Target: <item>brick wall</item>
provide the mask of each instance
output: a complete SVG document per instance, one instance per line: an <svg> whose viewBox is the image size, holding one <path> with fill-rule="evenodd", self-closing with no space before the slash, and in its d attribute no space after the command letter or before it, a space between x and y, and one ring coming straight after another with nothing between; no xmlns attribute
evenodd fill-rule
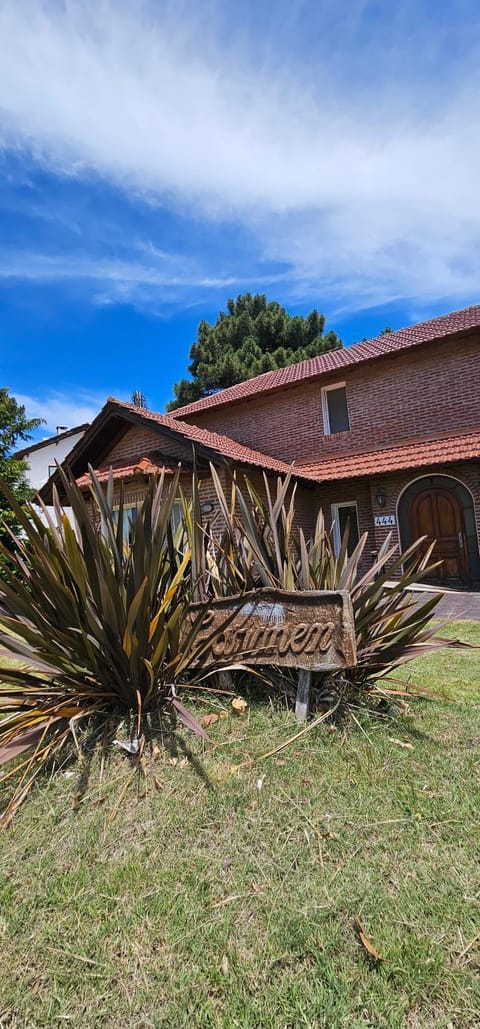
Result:
<svg viewBox="0 0 480 1029"><path fill-rule="evenodd" d="M369 481L360 480L351 482L330 483L316 487L315 497L317 510L321 508L324 514L327 528L331 529L333 518L333 504L356 503L357 507L358 525L360 536L368 532L368 537L360 567L360 571L366 571L372 562L371 553L376 547Z"/></svg>
<svg viewBox="0 0 480 1029"><path fill-rule="evenodd" d="M307 383L263 397L192 415L189 420L201 426L223 433L273 456L288 461L300 458L306 461L350 452L370 450L431 433L438 434L478 427L480 420L478 400L478 383L480 379L480 336L473 335L453 343L438 341L367 364L344 369L341 375L333 375L319 382ZM350 422L350 432L324 436L320 388L340 381L346 381Z"/></svg>
<svg viewBox="0 0 480 1029"><path fill-rule="evenodd" d="M331 526L333 505L356 502L360 535L368 532L368 538L361 567L365 570L372 562L372 554L380 549L390 531L392 535L392 545L401 545L398 517L398 506L399 500L405 489L418 479L431 476L445 476L458 482L466 487L472 496L478 540L480 545L480 461L472 461L467 464L447 465L429 469L401 472L373 479L334 483L317 487L315 495L315 505L323 509L327 526ZM374 525L374 516L384 514L395 514L396 524L392 528ZM386 503L383 508L377 502L376 495L379 485L385 494ZM475 577L474 584L480 585Z"/></svg>
<svg viewBox="0 0 480 1029"><path fill-rule="evenodd" d="M135 426L128 430L121 440L117 443L103 463L107 465L111 462L123 460L127 463L135 461L148 454L157 451L169 458L192 461L192 450L191 445L167 438L146 428ZM318 508L315 495L315 487L299 487L296 496L296 505L298 524L303 526L305 532L309 534L313 527ZM214 512L219 509L213 485L205 468L199 472L202 483L202 503L214 503ZM243 484L243 477L247 475L255 489L264 497L263 475L259 469L238 469L239 482ZM134 503L141 500L144 495L144 486L140 480L135 483L127 484L125 491L125 502ZM189 479L187 475L181 479L186 492L189 496ZM225 470L221 467L219 474L223 485L225 485ZM271 489L275 491L276 476L272 476L270 480L272 484Z"/></svg>
<svg viewBox="0 0 480 1029"><path fill-rule="evenodd" d="M191 445L180 440L171 439L147 428L139 426L132 426L112 449L107 458L103 460L104 465L124 459L126 464L148 455L153 452L159 451L167 458L173 458L180 461L185 460L191 462L193 453Z"/></svg>
<svg viewBox="0 0 480 1029"><path fill-rule="evenodd" d="M395 514L397 523L393 531L395 540L400 544L400 538L397 512L399 499L406 488L417 479L430 476L444 476L455 479L466 487L472 495L478 539L480 540L480 461L472 461L467 464L447 465L425 470L406 472L400 472L393 475L381 477L381 484L386 496L386 504L384 508L380 508L376 500L375 496L380 480L370 480L371 503L373 515L385 513ZM373 527L373 535L376 550L380 547L389 530L383 527Z"/></svg>

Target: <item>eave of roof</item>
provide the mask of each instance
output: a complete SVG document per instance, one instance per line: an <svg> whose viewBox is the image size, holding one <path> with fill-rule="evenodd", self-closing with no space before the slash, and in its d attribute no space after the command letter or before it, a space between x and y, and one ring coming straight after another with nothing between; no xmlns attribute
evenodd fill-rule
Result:
<svg viewBox="0 0 480 1029"><path fill-rule="evenodd" d="M207 460L218 460L260 469L282 475L292 472L296 478L311 481L309 476L299 472L291 465L239 443L227 437L174 418L170 415L162 415L110 397L104 407L83 437L77 443L63 463L63 467L70 467L77 479L85 473L85 467L89 463L106 471L109 466L108 455L115 439L119 439L131 424L152 425L168 438L191 444L193 456ZM57 470L39 491L39 496L47 503L51 502L52 483L59 485L59 478ZM94 446L97 440L97 452Z"/></svg>
<svg viewBox="0 0 480 1029"><path fill-rule="evenodd" d="M333 459L306 463L299 465L297 471L320 484L331 481L351 480L366 477L371 477L392 472L455 463L480 458L480 429L468 433L454 434L438 439L410 440L401 445L370 452L351 455L338 455Z"/></svg>
<svg viewBox="0 0 480 1029"><path fill-rule="evenodd" d="M288 367L265 373L223 390L178 409L172 413L172 417L180 420L195 414L264 395L338 372L350 366L394 355L409 348L442 339L467 335L480 328L480 304L469 307L341 349L334 350Z"/></svg>
<svg viewBox="0 0 480 1029"><path fill-rule="evenodd" d="M257 467L282 474L286 474L293 470L298 476L298 471L289 464L264 453L242 444L226 436L183 421L170 415L164 415L145 409L140 409L131 404L119 401L110 396L108 403L120 411L124 410L131 414L140 416L142 420L152 422L195 446L201 447L204 452L210 452L235 463Z"/></svg>
<svg viewBox="0 0 480 1029"><path fill-rule="evenodd" d="M13 455L16 459L20 459L30 454L48 446L54 443L56 444L74 435L85 432L89 427L90 423L84 423L80 425L69 429L63 432L24 447L20 450L16 451Z"/></svg>
<svg viewBox="0 0 480 1029"><path fill-rule="evenodd" d="M174 475L179 464L161 460L157 462L147 457L142 457L136 462L128 464L117 462L94 470L97 480L102 483L108 481L111 475L115 481L120 480L124 481L157 473L163 473L167 475ZM91 481L90 473L88 472L76 479L77 484L81 490L89 486Z"/></svg>

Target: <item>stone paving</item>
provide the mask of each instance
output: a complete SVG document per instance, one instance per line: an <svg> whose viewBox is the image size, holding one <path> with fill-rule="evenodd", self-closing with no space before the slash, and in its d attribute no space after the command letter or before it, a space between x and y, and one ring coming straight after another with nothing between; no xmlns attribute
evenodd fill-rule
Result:
<svg viewBox="0 0 480 1029"><path fill-rule="evenodd" d="M435 616L443 619L480 621L480 592L473 592L449 590L444 595L435 611ZM413 591L420 597L428 592L433 594L436 590L431 587L426 588Z"/></svg>

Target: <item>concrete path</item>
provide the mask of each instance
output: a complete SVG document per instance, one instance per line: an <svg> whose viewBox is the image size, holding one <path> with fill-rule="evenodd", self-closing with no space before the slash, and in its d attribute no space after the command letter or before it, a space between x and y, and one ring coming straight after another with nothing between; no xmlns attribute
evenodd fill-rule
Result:
<svg viewBox="0 0 480 1029"><path fill-rule="evenodd" d="M450 590L446 591L435 611L435 617L443 619L480 621L480 592L467 592ZM419 597L428 593L434 593L438 591L433 587L421 587L413 590Z"/></svg>

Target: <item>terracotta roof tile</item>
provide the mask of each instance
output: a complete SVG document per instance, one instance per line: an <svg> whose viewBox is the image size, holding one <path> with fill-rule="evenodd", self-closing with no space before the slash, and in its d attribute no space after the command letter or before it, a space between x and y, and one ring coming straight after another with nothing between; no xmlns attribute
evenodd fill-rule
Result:
<svg viewBox="0 0 480 1029"><path fill-rule="evenodd" d="M463 334L480 328L480 304L444 315L346 348L335 350L279 370L268 372L223 390L178 409L171 415L175 420L205 410L240 401L246 398L284 388L334 372L340 372L346 367L374 359L424 343L445 337Z"/></svg>
<svg viewBox="0 0 480 1029"><path fill-rule="evenodd" d="M124 409L135 413L141 416L142 420L151 421L169 428L192 444L196 443L233 462L257 467L282 474L286 474L293 469L289 464L246 446L228 437L191 424L169 415L162 415L158 413L109 397L108 404L117 406L120 410Z"/></svg>
<svg viewBox="0 0 480 1029"><path fill-rule="evenodd" d="M440 465L472 459L480 457L480 429L461 435L451 435L442 439L409 441L399 446L355 455L340 455L331 460L306 463L298 466L297 472L318 482L333 481L371 476L400 470Z"/></svg>
<svg viewBox="0 0 480 1029"><path fill-rule="evenodd" d="M113 462L108 465L104 465L94 471L99 482L107 482L111 471L115 480L132 478L136 475L146 475L162 471L166 474L174 474L177 468L177 464L161 461L157 462L153 461L146 457L142 457L139 461L128 465L117 462ZM90 483L90 476L88 472L76 479L77 484L80 488L87 487Z"/></svg>

